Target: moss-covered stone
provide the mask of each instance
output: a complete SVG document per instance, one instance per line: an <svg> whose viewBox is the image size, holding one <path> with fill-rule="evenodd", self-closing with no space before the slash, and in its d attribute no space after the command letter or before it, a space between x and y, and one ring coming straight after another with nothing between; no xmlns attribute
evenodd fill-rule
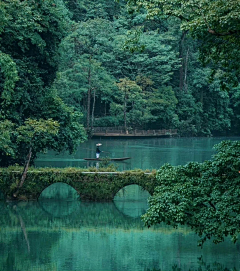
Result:
<svg viewBox="0 0 240 271"><path fill-rule="evenodd" d="M135 170L123 172L109 171L107 170L112 170L112 168L101 169L94 171L90 169L89 170L77 168L66 168L62 169L56 168L37 168L30 168L27 174L27 177L22 187L19 192L19 198L24 198L28 200L37 200L43 190L52 184L59 182L65 183L76 189L82 201L112 201L117 192L125 186L132 184L136 184L140 186L151 194L152 194L157 183L155 171L149 173L141 170ZM11 199L14 192L21 177L22 171L23 169L18 167L16 168L11 167L7 168L0 169L0 190L7 199Z"/></svg>

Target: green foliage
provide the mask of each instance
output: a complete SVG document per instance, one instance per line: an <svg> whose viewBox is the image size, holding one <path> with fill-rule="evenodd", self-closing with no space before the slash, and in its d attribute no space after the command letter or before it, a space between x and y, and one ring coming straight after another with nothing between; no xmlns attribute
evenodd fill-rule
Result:
<svg viewBox="0 0 240 271"><path fill-rule="evenodd" d="M15 155L15 146L12 140L13 139L14 131L14 124L8 120L4 120L6 121L0 121L0 151L2 155L6 156L10 156L14 157Z"/></svg>
<svg viewBox="0 0 240 271"><path fill-rule="evenodd" d="M143 27L141 31L136 31L137 28L131 29L131 21L126 13L124 16L112 22L108 20L97 18L85 21L78 24L72 33L63 40L60 49L61 56L58 76L55 85L64 101L78 110L83 110L86 127L92 114L92 124L103 126L109 125L109 120L113 119L113 123L124 125L123 121L124 101L121 94L116 87L115 82L128 76L130 81L135 81L139 87L143 88L142 92L135 92L127 103L127 122L131 123L131 127L136 127L144 126L146 129L149 123L160 123L159 115L166 112L164 108L160 113L155 110L150 110L153 106L151 102L147 102L150 96L154 101L154 93L157 93L156 88L161 92L170 81L173 75L173 71L179 67L179 60L176 53L170 45L174 39L171 35L170 39L164 35L159 36L155 31L144 31ZM161 118L162 126L169 124L169 126L175 127L176 122L168 121L176 118L171 118L174 114L168 105L170 116ZM135 44L140 43L144 49L133 53L130 52L131 45L127 42L132 42L132 34L136 39ZM173 109L176 104L176 97L169 95L165 95L166 105L174 104ZM101 123L106 119L106 124ZM139 23L136 19L134 24ZM171 90L170 86L165 89ZM134 99L134 104L130 104ZM155 111L155 115L151 113ZM110 113L110 117L106 116Z"/></svg>
<svg viewBox="0 0 240 271"><path fill-rule="evenodd" d="M228 77L227 81L238 80L237 72L232 72L233 70L238 71L240 67L239 64L239 56L238 52L240 44L239 34L240 26L240 22L238 17L239 9L239 0L231 0L227 2L220 0L215 1L215 0L208 1L202 0L198 1L184 0L169 1L161 0L146 1L138 0L127 0L128 4L133 8L144 8L147 12L149 18L154 18L159 16L166 19L170 17L178 18L181 22L181 29L184 31L188 31L192 36L200 41L200 57L204 63L219 63L226 71L225 75ZM226 86L226 78L224 78L223 87Z"/></svg>
<svg viewBox="0 0 240 271"><path fill-rule="evenodd" d="M109 42L108 38L111 27L108 21L101 19L95 19L80 23L76 28L74 32L64 39L61 45L60 50L61 55L59 65L59 72L56 80L55 81L55 85L58 90L60 95L66 103L72 106L77 110L83 111L86 118L84 119L85 125L89 130L89 126L93 126L95 119L95 110L99 115L104 111L100 104L105 101L111 99L114 88L114 79L103 66L101 62L100 56L105 54L104 49L105 45L107 47Z"/></svg>
<svg viewBox="0 0 240 271"><path fill-rule="evenodd" d="M149 226L162 222L176 227L180 224L189 226L200 236L199 245L203 245L206 240L212 238L215 243L223 241L225 236L231 235L233 241L236 242L239 232L239 219L240 207L239 202L240 188L239 190L240 178L239 172L240 166L240 142L223 141L215 147L217 151L212 160L201 163L190 163L184 166L178 166L174 167L168 164L161 167L157 173L158 186L156 188L154 194L149 200L150 208L143 217L145 224Z"/></svg>
<svg viewBox="0 0 240 271"><path fill-rule="evenodd" d="M9 165L15 163L23 164L28 148L29 141L37 136L34 145L35 149L32 157L35 158L37 152L43 151L46 147L61 150L66 149L73 151L79 141L84 140L85 134L80 123L80 114L65 106L56 93L51 88L57 68L58 46L62 39L70 28L72 24L69 18L69 11L67 10L63 1L59 0L56 3L49 0L33 1L8 0L6 1L0 1L0 12L1 16L0 31L0 110L1 134L4 138L4 143L0 153L0 165ZM52 121L59 124L59 133L51 136L45 136L50 132L45 133L35 130L42 125L41 118L45 126L47 125L47 119L52 119ZM38 122L30 133L30 126L34 123L24 122L29 119ZM22 135L18 139L18 132ZM4 127L8 130L3 132Z"/></svg>
<svg viewBox="0 0 240 271"><path fill-rule="evenodd" d="M132 5L129 11L123 1L113 2L109 0L90 1L86 0L59 0L54 3L50 0L32 1L10 0L0 1L0 114L2 142L0 156L1 166L17 163L23 164L27 148L26 142L17 143L17 128L23 126L27 119L37 120L50 119L59 123L58 133L47 137L48 143L41 144L58 151L65 150L73 152L78 143L86 139L84 125L90 133L94 126L125 126L125 129L164 129L177 128L180 135L187 136L196 135L207 136L229 132L239 133L239 101L238 88L231 88L232 80L238 78L239 60L239 39L238 35L239 21L236 16L239 6L237 0L232 0L226 5L220 0L207 2L202 0L197 3L190 1L165 1L161 0L145 1L126 1L137 5L140 9L136 11ZM136 85L126 96L117 85L124 77ZM197 61L200 56L207 67L204 67ZM222 87L231 89L228 94L221 91ZM37 152L44 150L40 143ZM34 152L33 159L38 154Z"/></svg>
<svg viewBox="0 0 240 271"><path fill-rule="evenodd" d="M120 7L124 4L114 2L111 0L100 0L96 1L86 0L66 0L66 4L68 8L72 13L72 17L76 22L83 21L94 18L104 18L110 20L111 20L120 13ZM122 2L124 1L119 1Z"/></svg>
<svg viewBox="0 0 240 271"><path fill-rule="evenodd" d="M48 147L49 149L52 145L48 143L52 140L52 137L58 133L59 125L59 123L51 119L45 120L42 119L38 120L27 119L24 124L25 125L20 126L16 129L17 135L17 139L16 141L18 145L22 145L22 144L26 145L27 149L28 149L35 154L38 152L43 152Z"/></svg>
<svg viewBox="0 0 240 271"><path fill-rule="evenodd" d="M111 161L109 157L105 157L101 159L100 166L101 168L110 166L110 161Z"/></svg>
<svg viewBox="0 0 240 271"><path fill-rule="evenodd" d="M2 84L0 85L2 89L1 95L1 99L7 103L8 103L11 101L11 97L13 93L15 85L15 84L19 79L17 70L16 65L9 55L5 54L0 51L0 71L3 75L4 81L3 86ZM4 116L4 114L3 110L0 111L1 115ZM3 103L2 106L4 106Z"/></svg>
<svg viewBox="0 0 240 271"><path fill-rule="evenodd" d="M24 159L30 148L34 154L46 150L46 148L51 146L50 141L53 141L52 137L58 133L59 126L58 122L51 119L45 120L41 119L39 120L27 119L23 125L17 127L15 124L7 120L0 122L0 130L1 142L0 146L1 158L0 162L5 164L5 160L8 156L8 160L12 162ZM26 147L24 154L19 152L20 147L22 146Z"/></svg>
<svg viewBox="0 0 240 271"><path fill-rule="evenodd" d="M228 94L221 93L222 81L225 71L214 65L215 74L211 74L211 67L203 68L198 61L197 49L202 46L200 41L194 41L184 32L180 30L181 21L171 17L164 21L157 16L150 16L152 20L147 20L147 13L142 9L137 12L127 13L125 8L120 2L121 10L115 10L117 15L112 21L104 11L98 19L92 14L97 11L92 8L92 4L87 1L80 2L76 1L75 9L78 5L78 14L84 17L63 41L60 50L61 56L58 77L55 83L60 95L67 104L73 106L76 110L84 112L84 120L85 126L93 125L98 126L109 126L124 125L124 99L120 99L121 95L114 85L122 78L126 78L137 83L143 89L134 98L134 105L129 101L126 107L126 121L129 127L147 129L159 129L178 128L179 134L184 136L199 135L207 136L229 130L232 126L231 119L233 118L231 106ZM164 3L169 11L175 8L174 3ZM145 6L151 14L151 6L146 2L138 3ZM98 5L102 7L100 13L105 10L105 5L99 0ZM160 1L152 1L157 4L164 4ZM208 81L212 75L212 82Z"/></svg>

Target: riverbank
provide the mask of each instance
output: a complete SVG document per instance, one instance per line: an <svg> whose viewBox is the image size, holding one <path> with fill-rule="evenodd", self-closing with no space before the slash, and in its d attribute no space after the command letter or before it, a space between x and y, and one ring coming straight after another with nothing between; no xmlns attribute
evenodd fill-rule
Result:
<svg viewBox="0 0 240 271"><path fill-rule="evenodd" d="M125 138L144 137L168 137L177 136L177 129L171 129L165 130L167 129L157 130L141 130L135 129L126 131L122 128L108 127L95 127L93 130L92 135L93 139L95 137L121 137Z"/></svg>

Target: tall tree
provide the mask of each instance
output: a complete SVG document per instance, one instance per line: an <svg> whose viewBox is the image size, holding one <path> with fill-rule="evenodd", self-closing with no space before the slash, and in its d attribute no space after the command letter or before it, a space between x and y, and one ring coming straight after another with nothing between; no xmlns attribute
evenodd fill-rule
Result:
<svg viewBox="0 0 240 271"><path fill-rule="evenodd" d="M109 42L111 27L110 23L102 19L95 19L80 23L75 31L72 33L62 42L60 50L61 55L59 69L58 77L55 83L62 98L67 100L68 104L73 105L86 112L86 121L85 121L87 129L90 130L94 120L96 99L99 97L106 98L106 94L109 93L109 99L111 96L110 92L114 87L114 79L103 66L101 63L101 57L108 56L107 52L109 51Z"/></svg>
<svg viewBox="0 0 240 271"><path fill-rule="evenodd" d="M118 87L121 92L121 96L120 96L123 103L123 108L124 126L125 132L128 133L127 110L128 112L128 104L129 102L132 103L132 111L134 108L134 100L136 100L136 96L141 92L141 88L136 84L137 83L128 79L130 78L124 78L119 80L121 81L118 83L117 84Z"/></svg>

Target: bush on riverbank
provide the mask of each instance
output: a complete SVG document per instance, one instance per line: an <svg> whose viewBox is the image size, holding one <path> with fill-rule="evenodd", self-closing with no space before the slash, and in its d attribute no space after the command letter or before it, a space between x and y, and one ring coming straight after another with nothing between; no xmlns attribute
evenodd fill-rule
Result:
<svg viewBox="0 0 240 271"><path fill-rule="evenodd" d="M240 194L240 141L224 141L214 147L217 151L212 160L201 163L192 162L182 166L172 166L166 163L157 173L157 178L159 185L155 190L154 194L149 201L150 207L147 212L143 217L146 225L149 226L163 222L176 227L180 224L190 226L201 238L198 244L202 245L207 239L213 238L215 243L222 242L225 236L231 235L233 241L236 241L240 232L239 223L240 225L240 206L239 202Z"/></svg>

